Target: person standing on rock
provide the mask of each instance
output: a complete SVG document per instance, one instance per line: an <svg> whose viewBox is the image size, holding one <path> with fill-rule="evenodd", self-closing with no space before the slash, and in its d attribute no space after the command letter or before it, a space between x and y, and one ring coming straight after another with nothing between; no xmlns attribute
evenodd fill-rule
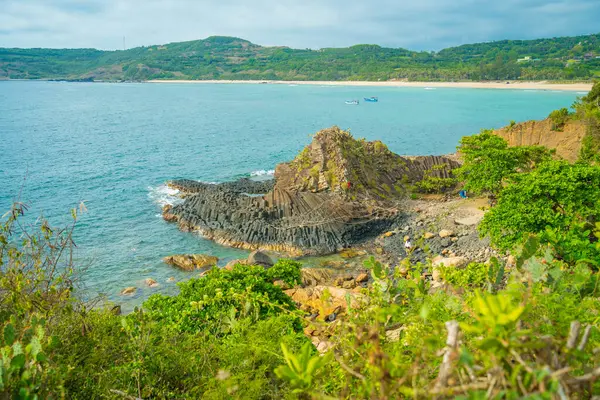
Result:
<svg viewBox="0 0 600 400"><path fill-rule="evenodd" d="M409 236L405 236L404 239L404 246L407 253L412 249L412 245L410 241L410 237Z"/></svg>

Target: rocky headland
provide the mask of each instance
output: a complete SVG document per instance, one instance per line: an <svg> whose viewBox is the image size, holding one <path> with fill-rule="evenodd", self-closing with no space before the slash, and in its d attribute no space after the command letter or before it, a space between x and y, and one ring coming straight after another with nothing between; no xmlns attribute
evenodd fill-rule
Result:
<svg viewBox="0 0 600 400"><path fill-rule="evenodd" d="M220 184L208 184L185 180L171 181L170 185L184 194L184 203L162 210L165 220L177 223L182 230L198 232L206 238L224 245L245 249L275 251L294 256L329 254L364 242L380 235L394 226L402 217L402 203L410 186L427 176L448 177L459 164L449 158L437 156L402 157L392 152L380 141L369 142L355 139L348 132L333 127L316 133L311 143L291 162L279 164L275 170L274 180L257 182L248 179Z"/></svg>

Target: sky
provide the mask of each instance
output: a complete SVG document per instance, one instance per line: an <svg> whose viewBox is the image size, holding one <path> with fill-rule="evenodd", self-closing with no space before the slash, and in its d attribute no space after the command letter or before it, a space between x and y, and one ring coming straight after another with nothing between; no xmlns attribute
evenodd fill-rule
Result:
<svg viewBox="0 0 600 400"><path fill-rule="evenodd" d="M31 47L119 49L132 47L200 39L215 35L240 37L262 45L281 45L298 48L342 47L364 43L415 50L436 50L461 44L506 39L528 39L600 33L600 0L7 0L6 0L0 0L0 47Z"/></svg>

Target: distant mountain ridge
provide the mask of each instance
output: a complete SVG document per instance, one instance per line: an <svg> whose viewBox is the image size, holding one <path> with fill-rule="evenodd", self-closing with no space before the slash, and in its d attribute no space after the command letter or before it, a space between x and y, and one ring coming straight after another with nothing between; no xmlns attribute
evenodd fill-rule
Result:
<svg viewBox="0 0 600 400"><path fill-rule="evenodd" d="M386 48L375 45L357 45L346 48L296 49L282 46L272 47L261 46L240 38L220 36L213 36L206 39L112 51L104 51L93 49L34 49L0 48L0 79L48 79L94 81L141 81L153 79L292 80L325 80L340 81L349 80L382 81L403 79L429 81L488 80L562 80L567 79L590 80L600 76L600 34L531 40L506 40L457 46L434 52L418 52L400 48Z"/></svg>

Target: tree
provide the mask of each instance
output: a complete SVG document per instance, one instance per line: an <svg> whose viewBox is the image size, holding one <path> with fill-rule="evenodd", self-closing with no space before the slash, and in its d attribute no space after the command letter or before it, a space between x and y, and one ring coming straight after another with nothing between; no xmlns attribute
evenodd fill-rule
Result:
<svg viewBox="0 0 600 400"><path fill-rule="evenodd" d="M502 189L504 180L510 176L520 171L529 171L539 163L551 159L551 151L541 146L531 146L509 147L506 141L500 137L493 134L491 130L484 130L479 134L462 138L458 149L463 159L463 165L454 172L457 177L465 182L465 189L477 194L486 193L495 196Z"/></svg>

